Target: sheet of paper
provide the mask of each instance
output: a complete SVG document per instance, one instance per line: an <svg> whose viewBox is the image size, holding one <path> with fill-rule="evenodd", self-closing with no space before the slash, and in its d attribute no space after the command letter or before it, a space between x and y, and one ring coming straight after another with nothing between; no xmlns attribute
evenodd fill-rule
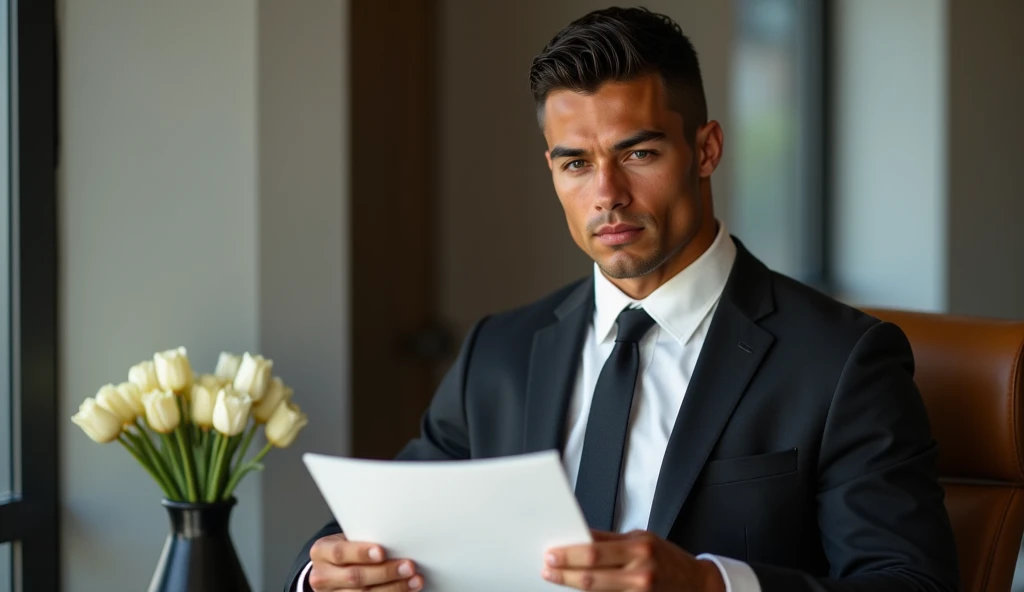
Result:
<svg viewBox="0 0 1024 592"><path fill-rule="evenodd" d="M511 457L466 461L418 462L376 461L341 458L307 453L302 457L332 512L350 540L376 542L385 548L390 558L412 558L425 578L425 589L443 592L478 592L482 590L532 592L565 590L541 578L544 553L549 547L591 542L590 533L555 450Z"/></svg>

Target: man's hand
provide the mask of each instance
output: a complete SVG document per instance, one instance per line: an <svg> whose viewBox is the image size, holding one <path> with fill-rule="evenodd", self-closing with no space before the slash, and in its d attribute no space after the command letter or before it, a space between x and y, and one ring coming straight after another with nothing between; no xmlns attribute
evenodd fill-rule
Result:
<svg viewBox="0 0 1024 592"><path fill-rule="evenodd" d="M725 592L725 584L716 565L709 561L698 560L680 548L646 531L636 531L626 534L621 534L592 531L594 540L592 544L557 548L549 551L545 558L546 565L542 574L547 581L583 590L610 590L648 592Z"/></svg>
<svg viewBox="0 0 1024 592"><path fill-rule="evenodd" d="M423 586L423 577L416 574L416 567L412 561L405 559L386 560L383 549L378 545L370 543L350 542L342 533L318 539L311 548L310 557L313 565L309 577L309 585L316 592L332 592L355 589L377 592L400 592L420 590Z"/></svg>

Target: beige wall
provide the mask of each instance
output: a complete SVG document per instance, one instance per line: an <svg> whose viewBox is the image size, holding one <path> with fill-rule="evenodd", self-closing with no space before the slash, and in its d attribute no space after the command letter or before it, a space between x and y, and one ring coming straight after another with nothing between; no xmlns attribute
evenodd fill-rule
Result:
<svg viewBox="0 0 1024 592"><path fill-rule="evenodd" d="M285 0L149 3L128 0L65 2L61 7L61 105L60 238L62 417L71 417L81 400L106 382L125 380L128 367L156 350L186 344L195 367L211 372L219 351L260 351L275 361L275 371L295 388L295 399L313 420L291 449L274 451L265 462L267 472L246 477L232 521L233 538L254 590L279 590L301 545L330 515L300 459L305 450L341 455L348 451L348 415L347 72L347 3L327 0L292 3ZM93 445L69 420L61 429L63 578L66 591L143 590L152 574L168 528L158 489L122 449Z"/></svg>
<svg viewBox="0 0 1024 592"><path fill-rule="evenodd" d="M263 352L274 359L275 369L295 388L295 399L312 419L295 444L268 457L262 487L263 508L262 571L266 590L280 591L293 560L307 539L330 518L330 513L300 458L304 451L342 455L349 451L349 352L348 133L348 63L347 59L348 3L335 0L259 0L258 106L259 115L259 342Z"/></svg>
<svg viewBox="0 0 1024 592"><path fill-rule="evenodd" d="M60 386L61 532L63 585L66 591L145 590L169 528L158 487L117 444L95 445L69 419L82 400L104 383L126 381L128 367L159 350L185 344L196 367L211 372L219 351L255 349L258 345L256 187L256 9L246 0L153 2L130 0L70 1L60 4L60 106L61 134L59 182ZM257 590L261 589L259 477L242 484L232 528L240 556Z"/></svg>
<svg viewBox="0 0 1024 592"><path fill-rule="evenodd" d="M946 182L946 0L841 0L833 4L834 58L833 70L832 185L833 271L839 293L854 304L942 311L946 306L947 259L945 254L947 201Z"/></svg>
<svg viewBox="0 0 1024 592"><path fill-rule="evenodd" d="M440 13L439 86L438 213L441 314L464 330L482 315L526 303L590 271L589 261L571 241L543 156L545 145L536 122L527 76L533 58L560 28L591 10L609 5L595 0L490 2L471 0L442 0ZM700 56L711 117L719 120L729 135L728 98L733 21L732 2L682 2L660 0L644 3L649 9L673 16L691 38ZM730 168L727 143L725 160L714 178L718 213L726 215Z"/></svg>
<svg viewBox="0 0 1024 592"><path fill-rule="evenodd" d="M1017 0L952 0L949 9L948 89L949 107L947 116L949 140L946 172L949 191L949 309L958 313L1024 319L1024 123L1024 37L1020 31L1020 23L1024 22L1024 3Z"/></svg>

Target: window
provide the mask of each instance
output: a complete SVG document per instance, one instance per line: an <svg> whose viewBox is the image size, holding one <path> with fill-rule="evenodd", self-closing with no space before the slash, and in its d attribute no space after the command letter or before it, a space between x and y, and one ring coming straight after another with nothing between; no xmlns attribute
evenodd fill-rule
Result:
<svg viewBox="0 0 1024 592"><path fill-rule="evenodd" d="M57 481L56 280L56 40L55 3L51 1L0 0L0 131L4 139L0 148L0 345L0 592L58 590L59 555Z"/></svg>
<svg viewBox="0 0 1024 592"><path fill-rule="evenodd" d="M816 0L737 0L737 40L733 54L731 110L733 118L734 174L728 221L729 228L768 265L778 271L821 288L827 288L825 240L824 147L826 85L823 54L826 21L822 3Z"/></svg>

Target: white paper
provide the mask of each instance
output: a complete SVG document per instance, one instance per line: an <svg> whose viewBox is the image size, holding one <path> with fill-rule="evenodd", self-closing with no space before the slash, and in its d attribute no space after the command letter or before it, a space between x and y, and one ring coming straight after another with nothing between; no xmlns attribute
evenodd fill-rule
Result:
<svg viewBox="0 0 1024 592"><path fill-rule="evenodd" d="M379 543L390 557L412 559L425 580L425 590L444 592L516 591L560 591L566 588L546 582L541 576L545 551L554 546L591 543L590 532L566 478L558 454L554 450L511 457L465 461L417 462L379 461L340 458L307 453L302 457L330 508L349 540Z"/></svg>

